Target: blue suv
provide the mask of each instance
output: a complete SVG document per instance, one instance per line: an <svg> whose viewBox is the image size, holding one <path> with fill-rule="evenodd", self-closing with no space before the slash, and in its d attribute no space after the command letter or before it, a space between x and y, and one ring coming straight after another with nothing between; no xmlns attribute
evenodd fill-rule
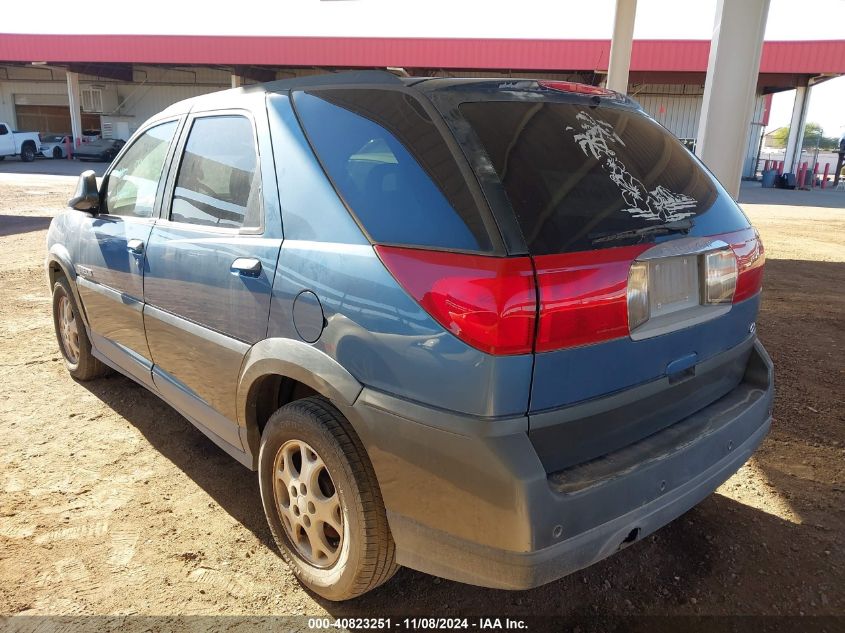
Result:
<svg viewBox="0 0 845 633"><path fill-rule="evenodd" d="M387 581L401 565L462 582L507 589L533 588L596 562L663 526L710 494L748 459L770 428L773 393L772 363L755 335L764 259L760 238L730 196L685 147L623 94L566 82L506 79L399 78L384 72L360 72L294 79L212 94L177 103L141 126L97 184L93 171L82 175L70 209L52 220L46 263L58 341L71 376L87 381L115 369L155 392L240 463L258 472L264 512L283 556L304 585L332 601L355 597Z"/></svg>

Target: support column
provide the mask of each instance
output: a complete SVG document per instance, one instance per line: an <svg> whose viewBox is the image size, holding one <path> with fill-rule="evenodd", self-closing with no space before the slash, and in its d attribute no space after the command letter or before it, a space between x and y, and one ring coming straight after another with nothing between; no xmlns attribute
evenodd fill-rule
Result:
<svg viewBox="0 0 845 633"><path fill-rule="evenodd" d="M798 86L795 91L795 96L791 120L785 154L785 171L795 173L797 165L800 161L801 153L801 149L803 145L804 132L811 89L811 86L809 84L802 86Z"/></svg>
<svg viewBox="0 0 845 633"><path fill-rule="evenodd" d="M239 75L231 74L231 88L238 88L243 86L243 77Z"/></svg>
<svg viewBox="0 0 845 633"><path fill-rule="evenodd" d="M738 197L742 170L756 95L762 45L770 0L718 0L696 147L696 153L711 170L734 198Z"/></svg>
<svg viewBox="0 0 845 633"><path fill-rule="evenodd" d="M629 74L636 9L636 0L617 0L615 13L613 37L611 43L607 82L607 88L627 95L628 90Z"/></svg>
<svg viewBox="0 0 845 633"><path fill-rule="evenodd" d="M81 118L80 97L78 78L78 72L66 72L69 108L71 121L71 131L74 141L75 148L81 144L82 130Z"/></svg>

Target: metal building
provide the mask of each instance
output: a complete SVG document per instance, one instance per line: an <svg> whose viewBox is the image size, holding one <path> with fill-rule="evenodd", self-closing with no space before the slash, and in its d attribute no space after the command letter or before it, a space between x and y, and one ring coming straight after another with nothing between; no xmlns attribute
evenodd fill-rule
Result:
<svg viewBox="0 0 845 633"><path fill-rule="evenodd" d="M543 77L597 84L605 83L610 55L609 40L512 40L433 38L372 38L61 35L26 35L0 34L0 120L43 133L67 133L71 131L70 100L79 99L83 131L99 131L103 136L127 138L146 118L179 99L248 83L342 69L400 67L415 75L455 75ZM711 42L698 40L637 40L632 45L628 91L657 120L693 149L697 140ZM753 175L772 92L798 88L804 95L813 84L845 73L845 41L764 42L752 121L748 130L743 176Z"/></svg>

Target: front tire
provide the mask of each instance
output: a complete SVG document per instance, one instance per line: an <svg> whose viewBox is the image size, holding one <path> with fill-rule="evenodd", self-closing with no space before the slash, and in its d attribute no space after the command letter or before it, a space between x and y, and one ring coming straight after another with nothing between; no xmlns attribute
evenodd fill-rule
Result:
<svg viewBox="0 0 845 633"><path fill-rule="evenodd" d="M34 161L36 157L36 153L34 145L31 143L25 143L21 149L21 153L20 157L23 162L30 162Z"/></svg>
<svg viewBox="0 0 845 633"><path fill-rule="evenodd" d="M301 583L320 596L334 601L347 600L368 592L391 578L398 568L395 563L395 550L376 477L366 452L346 419L327 399L314 396L289 403L272 415L263 432L259 456L259 479L263 506L271 530L285 560Z"/></svg>
<svg viewBox="0 0 845 633"><path fill-rule="evenodd" d="M82 320L75 300L66 278L61 277L54 283L53 291L52 310L55 330L60 349L67 369L73 378L81 381L85 381L100 377L108 373L109 369L106 365L93 356L90 343L85 326Z"/></svg>
<svg viewBox="0 0 845 633"><path fill-rule="evenodd" d="M52 153L52 157L55 159L59 159L63 158L63 153L61 148L57 146L53 149Z"/></svg>

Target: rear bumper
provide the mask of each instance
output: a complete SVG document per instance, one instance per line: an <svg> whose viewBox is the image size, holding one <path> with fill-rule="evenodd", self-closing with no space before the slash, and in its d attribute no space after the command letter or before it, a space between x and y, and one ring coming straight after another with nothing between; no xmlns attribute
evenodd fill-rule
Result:
<svg viewBox="0 0 845 633"><path fill-rule="evenodd" d="M656 530L697 504L740 468L764 438L770 427L773 393L771 361L760 343L755 341L742 382L730 393L685 419L657 433L603 457L553 473L547 473L528 437L528 419L482 420L435 411L365 389L348 414L365 443L380 482L399 564L457 581L498 588L523 589L544 584L592 564Z"/></svg>
<svg viewBox="0 0 845 633"><path fill-rule="evenodd" d="M638 540L669 523L708 496L744 464L768 432L771 422L767 419L744 444L736 448L726 457L681 486L643 506L546 548L530 552L516 552L486 547L419 525L403 516L389 515L391 528L405 547L396 546L399 562L406 566L461 582L503 589L527 589L550 582L604 559L627 545L626 539ZM603 503L601 496L597 495L594 503ZM560 517L562 524L566 517Z"/></svg>

